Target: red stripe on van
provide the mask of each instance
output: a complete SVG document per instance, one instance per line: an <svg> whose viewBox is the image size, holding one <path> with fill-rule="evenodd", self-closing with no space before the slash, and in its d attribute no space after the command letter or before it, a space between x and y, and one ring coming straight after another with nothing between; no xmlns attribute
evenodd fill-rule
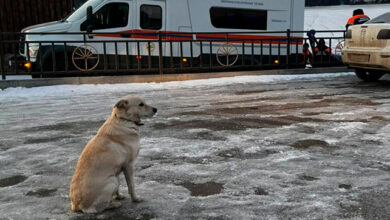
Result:
<svg viewBox="0 0 390 220"><path fill-rule="evenodd" d="M228 35L224 34L192 34L186 33L165 31L160 33L164 34L162 40L173 41L194 41L192 40L201 41L217 41L235 43L249 43L278 44L287 44L287 38L283 36L256 35L229 34ZM119 38L137 39L154 40L158 40L158 36L159 32L151 30L143 30L136 29L120 32L117 34L95 34L94 36L102 37ZM291 37L291 44L298 42L298 46L303 44L303 37ZM193 38L195 35L196 39Z"/></svg>

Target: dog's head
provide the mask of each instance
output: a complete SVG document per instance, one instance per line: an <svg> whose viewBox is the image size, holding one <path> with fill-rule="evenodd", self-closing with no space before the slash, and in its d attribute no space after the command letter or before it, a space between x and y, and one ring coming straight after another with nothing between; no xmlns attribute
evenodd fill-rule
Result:
<svg viewBox="0 0 390 220"><path fill-rule="evenodd" d="M141 120L141 118L148 117L152 117L157 111L157 109L146 104L144 100L141 98L137 96L128 96L121 98L115 105L113 111L113 115L119 119L133 122L138 125L142 125Z"/></svg>

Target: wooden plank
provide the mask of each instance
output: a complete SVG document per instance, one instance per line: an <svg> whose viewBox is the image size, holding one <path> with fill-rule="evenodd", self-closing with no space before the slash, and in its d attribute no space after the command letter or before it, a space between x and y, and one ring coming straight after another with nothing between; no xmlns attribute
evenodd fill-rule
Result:
<svg viewBox="0 0 390 220"><path fill-rule="evenodd" d="M13 30L12 26L13 27L15 26L14 21L12 18L14 17L12 16L11 16L13 12L12 7L11 0L5 0L6 10L9 13L6 13L6 15L7 21L6 21L8 25L8 29L4 31L8 32L12 32Z"/></svg>
<svg viewBox="0 0 390 220"><path fill-rule="evenodd" d="M7 28L6 14L5 1L0 1L0 22L1 20L0 25L0 32L4 32Z"/></svg>

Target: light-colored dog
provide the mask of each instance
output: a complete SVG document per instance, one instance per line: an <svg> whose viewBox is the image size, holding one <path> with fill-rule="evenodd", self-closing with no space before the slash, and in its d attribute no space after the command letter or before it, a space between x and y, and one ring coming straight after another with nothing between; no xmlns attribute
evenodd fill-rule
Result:
<svg viewBox="0 0 390 220"><path fill-rule="evenodd" d="M97 213L106 209L119 207L122 204L117 200L125 198L119 194L119 174L123 171L128 187L128 192L133 202L139 202L134 190L134 163L139 151L139 126L142 125L141 120L142 117L152 117L157 111L157 109L147 105L143 99L135 96L126 96L118 101L113 110L111 115L85 147L78 161L76 169L70 187L71 210L76 211L82 211L86 213Z"/></svg>

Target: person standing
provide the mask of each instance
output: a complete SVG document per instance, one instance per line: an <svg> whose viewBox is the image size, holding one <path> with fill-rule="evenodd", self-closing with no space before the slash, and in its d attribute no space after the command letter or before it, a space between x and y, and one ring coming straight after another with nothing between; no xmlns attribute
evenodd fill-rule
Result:
<svg viewBox="0 0 390 220"><path fill-rule="evenodd" d="M346 25L346 29L348 29L349 26L358 24L362 24L370 20L370 18L366 15L364 13L363 9L357 9L353 11L353 16L349 18Z"/></svg>

